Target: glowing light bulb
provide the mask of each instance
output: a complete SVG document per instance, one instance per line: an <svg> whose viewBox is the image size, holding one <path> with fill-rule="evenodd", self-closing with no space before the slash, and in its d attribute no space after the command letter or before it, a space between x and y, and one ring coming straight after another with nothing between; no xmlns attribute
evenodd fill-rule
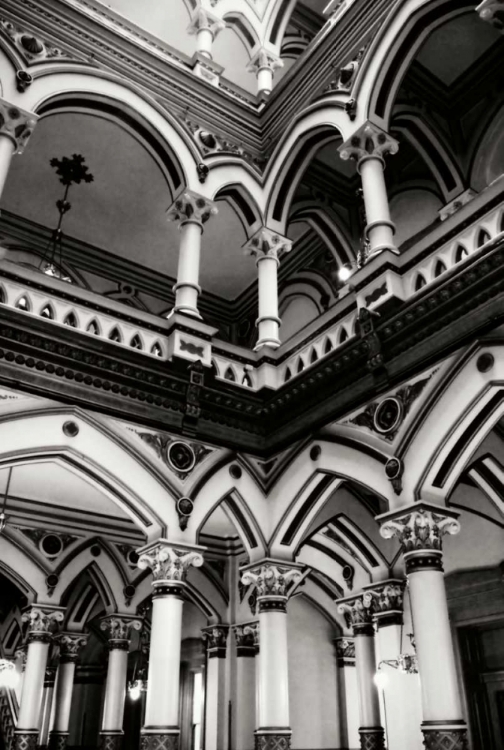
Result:
<svg viewBox="0 0 504 750"><path fill-rule="evenodd" d="M382 690L385 688L389 681L388 675L380 669L374 674L374 681L377 687Z"/></svg>
<svg viewBox="0 0 504 750"><path fill-rule="evenodd" d="M135 701L139 699L141 695L141 690L139 685L135 684L129 690L129 695L131 699Z"/></svg>
<svg viewBox="0 0 504 750"><path fill-rule="evenodd" d="M347 265L343 265L338 271L338 277L340 281L345 282L351 277L352 273L352 272L351 268Z"/></svg>

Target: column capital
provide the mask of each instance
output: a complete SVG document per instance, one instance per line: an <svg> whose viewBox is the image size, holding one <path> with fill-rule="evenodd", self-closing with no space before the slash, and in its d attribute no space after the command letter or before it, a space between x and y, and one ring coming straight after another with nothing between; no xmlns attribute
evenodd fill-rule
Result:
<svg viewBox="0 0 504 750"><path fill-rule="evenodd" d="M180 227L187 223L194 223L199 224L201 228L209 220L212 215L216 215L218 212L216 205L205 197L190 190L186 190L177 198L167 212L167 217L168 221L178 221Z"/></svg>
<svg viewBox="0 0 504 750"><path fill-rule="evenodd" d="M202 629L203 638L206 642L206 647L208 658L225 658L226 656L227 641L229 630L229 625L221 624L216 624Z"/></svg>
<svg viewBox="0 0 504 750"><path fill-rule="evenodd" d="M337 664L341 667L348 666L355 667L355 642L353 638L343 637L337 637L334 641L337 657Z"/></svg>
<svg viewBox="0 0 504 750"><path fill-rule="evenodd" d="M187 28L188 33L191 35L196 35L199 31L204 29L209 31L214 39L218 33L226 28L226 25L224 21L200 6L199 5L193 13L190 24Z"/></svg>
<svg viewBox="0 0 504 750"><path fill-rule="evenodd" d="M351 159L357 162L358 167L363 159L372 158L378 158L382 160L386 154L393 154L397 153L399 146L398 142L387 133L372 123L368 121L356 131L352 137L339 147L338 150L342 159L347 160Z"/></svg>
<svg viewBox="0 0 504 750"><path fill-rule="evenodd" d="M367 635L365 636L374 635L373 618L374 611L373 598L365 595L365 592L359 593L336 601L339 613L344 615L347 620L351 624L354 636Z"/></svg>
<svg viewBox="0 0 504 750"><path fill-rule="evenodd" d="M373 610L378 626L388 624L402 624L404 590L407 584L406 579L389 579L376 583L370 584L364 587L364 598L370 605Z"/></svg>
<svg viewBox="0 0 504 750"><path fill-rule="evenodd" d="M267 558L241 569L241 580L243 584L248 585L253 584L257 590L259 612L273 610L286 611L286 604L293 587L300 582L303 576L304 565L287 562Z"/></svg>
<svg viewBox="0 0 504 750"><path fill-rule="evenodd" d="M56 639L60 649L60 663L66 663L70 662L74 663L77 661L80 649L87 645L88 635L83 633L64 632L59 634Z"/></svg>
<svg viewBox="0 0 504 750"><path fill-rule="evenodd" d="M277 68L282 68L284 64L280 57L273 52L264 47L260 47L248 63L247 70L257 75L261 70L266 69L273 73Z"/></svg>
<svg viewBox="0 0 504 750"><path fill-rule="evenodd" d="M100 630L107 631L108 637L108 645L110 650L116 649L129 651L129 646L132 630L140 631L143 624L143 619L126 615L114 614L100 618Z"/></svg>
<svg viewBox="0 0 504 750"><path fill-rule="evenodd" d="M4 136L10 139L14 143L15 149L15 153L22 153L34 129L38 119L38 116L31 112L23 110L1 98L0 99L0 136Z"/></svg>
<svg viewBox="0 0 504 750"><path fill-rule="evenodd" d="M504 32L504 0L484 0L475 8L482 20L490 23L497 29L502 32Z"/></svg>
<svg viewBox="0 0 504 750"><path fill-rule="evenodd" d="M265 227L261 227L244 246L244 250L245 254L255 256L258 262L266 257L273 258L278 261L281 256L291 251L292 247L292 241Z"/></svg>
<svg viewBox="0 0 504 750"><path fill-rule="evenodd" d="M190 566L199 567L203 565L203 553L206 548L201 546L170 543L165 539L161 539L137 550L139 556L138 567L142 569L151 568L153 576L153 584L155 588L162 586L178 586L185 585L185 579Z"/></svg>
<svg viewBox="0 0 504 750"><path fill-rule="evenodd" d="M64 619L65 608L49 605L33 605L22 614L22 623L28 623L28 643L39 641L44 642L49 642L57 630L59 625Z"/></svg>
<svg viewBox="0 0 504 750"><path fill-rule="evenodd" d="M232 626L236 644L237 656L255 656L258 649L258 622L251 622L253 623L236 624Z"/></svg>
<svg viewBox="0 0 504 750"><path fill-rule="evenodd" d="M386 539L397 537L401 545L406 559L415 557L419 559L426 556L430 561L427 567L434 567L441 570L442 538L445 534L456 535L460 530L460 524L458 520L459 513L445 507L423 502L419 502L391 513L380 515L376 519L381 525L380 532L382 537ZM412 572L412 568L426 567L420 563L411 567L408 572Z"/></svg>

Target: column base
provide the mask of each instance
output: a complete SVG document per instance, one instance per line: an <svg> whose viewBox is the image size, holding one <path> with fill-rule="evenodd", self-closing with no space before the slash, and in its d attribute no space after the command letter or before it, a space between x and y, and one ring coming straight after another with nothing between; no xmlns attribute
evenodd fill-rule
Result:
<svg viewBox="0 0 504 750"><path fill-rule="evenodd" d="M382 727L372 727L368 728L359 728L360 744L361 750L385 750L385 742L384 731Z"/></svg>
<svg viewBox="0 0 504 750"><path fill-rule="evenodd" d="M274 349L278 348L281 344L281 341L279 339L269 338L265 338L259 340L254 348L254 352L260 350L262 347L267 346Z"/></svg>
<svg viewBox="0 0 504 750"><path fill-rule="evenodd" d="M66 750L68 740L69 732L63 732L51 731L49 737L48 744L47 746L48 750Z"/></svg>
<svg viewBox="0 0 504 750"><path fill-rule="evenodd" d="M178 750L179 746L179 738L180 730L176 727L176 731L171 728L164 731L161 727L158 731L147 729L142 730L141 735L140 750Z"/></svg>
<svg viewBox="0 0 504 750"><path fill-rule="evenodd" d="M100 732L99 739L99 750L122 750L123 744L123 732Z"/></svg>
<svg viewBox="0 0 504 750"><path fill-rule="evenodd" d="M255 732L255 750L290 750L291 746L291 728L272 727L270 730L266 729L260 729Z"/></svg>
<svg viewBox="0 0 504 750"><path fill-rule="evenodd" d="M202 320L202 316L196 308L182 305L178 306L174 306L174 307L168 318L175 314L183 314L197 319Z"/></svg>
<svg viewBox="0 0 504 750"><path fill-rule="evenodd" d="M30 730L26 731L20 730L14 732L14 750L36 750L38 743L39 734L39 730Z"/></svg>
<svg viewBox="0 0 504 750"><path fill-rule="evenodd" d="M468 742L467 728L464 722L424 722L421 727L424 738L423 743L427 750L468 750L469 747Z"/></svg>

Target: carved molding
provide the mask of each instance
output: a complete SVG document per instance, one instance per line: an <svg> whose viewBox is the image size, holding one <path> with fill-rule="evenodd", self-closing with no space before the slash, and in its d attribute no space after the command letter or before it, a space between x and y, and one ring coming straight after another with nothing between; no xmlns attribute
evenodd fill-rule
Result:
<svg viewBox="0 0 504 750"><path fill-rule="evenodd" d="M4 17L0 17L0 31L4 33L12 42L27 63L52 62L59 60L76 60L77 58L48 42L39 36L28 31L13 23Z"/></svg>

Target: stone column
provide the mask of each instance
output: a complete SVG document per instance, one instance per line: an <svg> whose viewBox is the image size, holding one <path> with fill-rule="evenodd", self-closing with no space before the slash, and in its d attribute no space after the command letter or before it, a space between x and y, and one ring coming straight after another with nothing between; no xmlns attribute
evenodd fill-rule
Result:
<svg viewBox="0 0 504 750"><path fill-rule="evenodd" d="M244 249L247 254L255 256L258 270L258 293L259 315L256 323L259 335L256 350L264 346L276 348L280 345L279 328L281 323L278 307L278 286L277 273L280 257L290 251L292 247L291 241L263 227L247 242Z"/></svg>
<svg viewBox="0 0 504 750"><path fill-rule="evenodd" d="M385 709L384 714L388 719L386 729L388 750L423 750L420 728L421 718L421 709L420 686L414 650L406 636L406 644L403 635L403 622L405 579L390 579L363 587L366 596L371 600L377 632L377 646L380 671L385 675L387 680L381 691Z"/></svg>
<svg viewBox="0 0 504 750"><path fill-rule="evenodd" d="M356 748L359 742L358 690L355 663L355 642L353 638L343 636L335 639L338 673L338 714L340 718L340 742L342 748Z"/></svg>
<svg viewBox="0 0 504 750"><path fill-rule="evenodd" d="M233 716L232 720L233 734L233 750L250 750L254 743L254 734L259 724L258 716L259 708L257 701L258 679L256 668L257 663L255 659L256 653L253 630L250 624L233 625L233 631L236 649L236 686L233 704Z"/></svg>
<svg viewBox="0 0 504 750"><path fill-rule="evenodd" d="M63 608L46 605L34 605L22 615L23 622L28 623L28 646L26 664L18 716L17 728L15 732L15 750L33 750L37 747L40 727L39 726L46 668L50 643L59 623L64 620L64 612Z"/></svg>
<svg viewBox="0 0 504 750"><path fill-rule="evenodd" d="M384 731L381 725L378 691L374 681L374 677L376 670L376 662L372 600L360 593L337 601L339 612L345 615L352 625L355 647L355 661L356 665L359 700L359 713L360 723L359 730L361 750L384 750Z"/></svg>
<svg viewBox="0 0 504 750"><path fill-rule="evenodd" d="M49 738L49 750L64 750L67 746L75 669L79 651L87 643L87 636L81 633L62 633L57 638L60 649L60 660L57 675L54 697L54 705L53 720Z"/></svg>
<svg viewBox="0 0 504 750"><path fill-rule="evenodd" d="M247 70L256 74L257 82L257 91L259 95L264 94L270 94L272 90L273 86L274 71L278 68L283 67L283 61L274 53L262 47L261 47L250 61L247 67Z"/></svg>
<svg viewBox="0 0 504 750"><path fill-rule="evenodd" d="M384 174L384 155L397 153L399 147L397 141L373 124L369 122L363 126L346 142L338 149L343 160L351 159L355 161L361 177L367 224L365 230L365 236L369 244L369 258L386 249L397 253L393 238L395 231L395 227L391 220Z"/></svg>
<svg viewBox="0 0 504 750"><path fill-rule="evenodd" d="M45 673L43 697L42 701L39 743L40 747L46 747L49 739L49 732L51 723L51 719L53 711L53 701L57 668L55 665L54 667L47 667Z"/></svg>
<svg viewBox="0 0 504 750"><path fill-rule="evenodd" d="M227 26L222 20L200 7L195 10L188 30L189 34L196 35L196 51L208 59L212 60L212 44L218 33Z"/></svg>
<svg viewBox="0 0 504 750"><path fill-rule="evenodd" d="M1 197L8 173L11 161L13 155L22 153L35 127L38 117L33 113L22 110L15 105L11 104L5 100L0 98L0 197Z"/></svg>
<svg viewBox="0 0 504 750"><path fill-rule="evenodd" d="M421 686L423 717L422 729L426 750L468 750L467 727L463 717L462 704L456 669L445 588L442 561L442 538L444 534L456 534L460 529L457 513L441 506L421 502L400 510L380 516L376 519L382 523L381 533L384 538L398 537L402 547L409 587L413 622Z"/></svg>
<svg viewBox="0 0 504 750"><path fill-rule="evenodd" d="M199 284L199 277L201 242L203 227L210 217L218 213L216 206L204 197L188 190L177 199L167 213L168 221L179 221L180 235L180 242L178 262L177 282L173 287L176 297L173 312L183 313L201 318L198 308L198 297L201 291Z"/></svg>
<svg viewBox="0 0 504 750"><path fill-rule="evenodd" d="M101 732L100 733L100 750L120 750L123 743L123 725L127 675L128 657L131 633L132 629L140 630L142 626L142 619L120 614L115 614L101 618L100 629L108 633L108 644L109 654Z"/></svg>
<svg viewBox="0 0 504 750"><path fill-rule="evenodd" d="M172 544L165 539L160 539L138 550L139 558L138 564L141 569L151 568L153 576L153 596L150 655L145 718L145 725L142 731L141 750L178 750L180 729L178 725L179 709L180 668L182 614L185 579L190 566L200 567L203 563L203 547L178 544Z"/></svg>
<svg viewBox="0 0 504 750"><path fill-rule="evenodd" d="M207 659L206 674L205 735L205 750L223 750L226 742L227 724L227 706L225 698L226 686L226 654L229 625L216 624L206 628L202 631L206 644Z"/></svg>
<svg viewBox="0 0 504 750"><path fill-rule="evenodd" d="M268 559L242 568L242 583L246 585L255 584L257 591L261 653L259 663L259 695L260 699L259 716L259 726L256 732L256 750L286 750L290 749L291 734L289 710L287 624L287 605L288 597L302 578L303 566L293 563Z"/></svg>

